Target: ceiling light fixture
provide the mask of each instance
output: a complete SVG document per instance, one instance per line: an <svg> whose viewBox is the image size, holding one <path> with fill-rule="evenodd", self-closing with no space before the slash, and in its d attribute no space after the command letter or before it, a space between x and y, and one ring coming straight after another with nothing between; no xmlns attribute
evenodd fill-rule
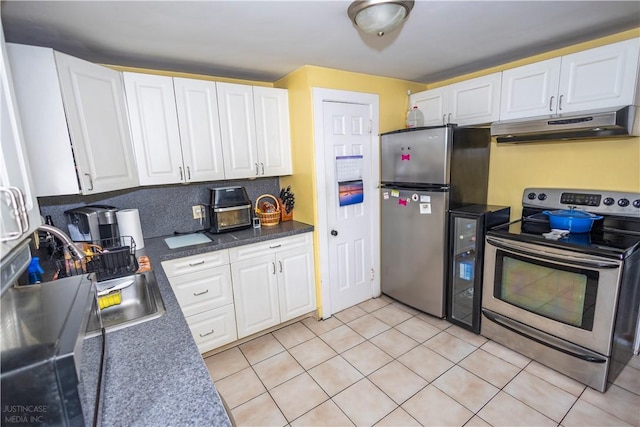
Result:
<svg viewBox="0 0 640 427"><path fill-rule="evenodd" d="M415 0L355 0L349 7L347 12L349 17L352 21L361 31L371 34L376 34L381 37L387 32L394 30L404 22L408 17L414 5Z"/></svg>

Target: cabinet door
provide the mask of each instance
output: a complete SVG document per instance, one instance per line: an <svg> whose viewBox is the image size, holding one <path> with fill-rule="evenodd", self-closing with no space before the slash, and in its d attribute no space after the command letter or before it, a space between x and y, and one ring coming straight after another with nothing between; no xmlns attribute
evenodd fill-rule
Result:
<svg viewBox="0 0 640 427"><path fill-rule="evenodd" d="M187 317L186 320L196 343L201 354L228 343L235 341L237 338L237 334L234 313L234 305L230 304L216 309L211 310L192 316Z"/></svg>
<svg viewBox="0 0 640 427"><path fill-rule="evenodd" d="M457 124L461 126L488 123L499 120L500 106L501 73L495 73L490 75L464 81L454 84L450 86L450 106L451 118L449 122Z"/></svg>
<svg viewBox="0 0 640 427"><path fill-rule="evenodd" d="M316 309L313 252L313 246L308 246L304 248L285 251L277 254L276 261L278 272L278 291L280 311L280 321L283 322L308 313Z"/></svg>
<svg viewBox="0 0 640 427"><path fill-rule="evenodd" d="M257 177L259 173L258 157L256 141L255 120L252 86L227 83L216 83L223 150L224 169L226 179L246 178Z"/></svg>
<svg viewBox="0 0 640 427"><path fill-rule="evenodd" d="M91 194L138 186L138 181L126 110L121 74L114 70L56 52L55 55L69 131L72 141L82 194Z"/></svg>
<svg viewBox="0 0 640 427"><path fill-rule="evenodd" d="M1 132L0 173L0 256L3 256L19 243L25 235L32 232L40 223L39 211L37 201L32 189L29 172L29 164L24 147L21 122L15 101L11 72L9 67L2 28L0 23L0 46L1 50L0 63L0 128Z"/></svg>
<svg viewBox="0 0 640 427"><path fill-rule="evenodd" d="M223 166L222 147L216 89L216 83L208 81L180 78L173 78L181 145L186 177L186 182L196 182L220 180L225 179Z"/></svg>
<svg viewBox="0 0 640 427"><path fill-rule="evenodd" d="M233 290L238 338L242 338L280 323L280 319L275 258L272 254L231 264Z"/></svg>
<svg viewBox="0 0 640 427"><path fill-rule="evenodd" d="M500 120L504 120L520 118L554 114L558 103L558 89L561 60L559 57L503 71L502 76L502 85L500 111Z"/></svg>
<svg viewBox="0 0 640 427"><path fill-rule="evenodd" d="M290 129L288 99L288 91L284 89L263 87L253 87L254 104L256 121L256 135L260 176L271 176L290 175L292 170L291 161L291 152Z"/></svg>
<svg viewBox="0 0 640 427"><path fill-rule="evenodd" d="M80 193L80 189L72 150L72 146L66 119L53 49L8 43L7 47L18 108L21 120L26 149L30 164L43 166L31 168L31 178L36 196L54 196ZM55 168L51 163L43 162L42 159L55 159Z"/></svg>
<svg viewBox="0 0 640 427"><path fill-rule="evenodd" d="M562 67L560 75L560 83L558 112L562 113L635 104L638 79L638 61L640 50L640 39L636 38L573 54L562 57Z"/></svg>
<svg viewBox="0 0 640 427"><path fill-rule="evenodd" d="M417 106L424 115L424 126L438 126L448 123L447 116L449 108L448 101L448 93L449 87L447 86L412 94L410 97L410 102L412 106Z"/></svg>
<svg viewBox="0 0 640 427"><path fill-rule="evenodd" d="M178 183L185 181L186 174L183 168L183 164L172 78L170 77L125 72L123 75L131 127L132 136L136 157L139 180L141 185L156 185Z"/></svg>
<svg viewBox="0 0 640 427"><path fill-rule="evenodd" d="M182 310L185 316L191 316L212 309L233 303L233 296L232 292L230 267L227 265L175 277L168 279L171 285Z"/></svg>

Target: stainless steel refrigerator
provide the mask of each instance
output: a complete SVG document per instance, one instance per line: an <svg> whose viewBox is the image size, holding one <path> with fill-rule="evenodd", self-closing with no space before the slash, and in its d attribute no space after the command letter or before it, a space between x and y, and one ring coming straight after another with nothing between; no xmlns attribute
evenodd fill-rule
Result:
<svg viewBox="0 0 640 427"><path fill-rule="evenodd" d="M383 293L412 307L441 318L445 316L445 298L448 244L448 213L450 209L472 204L486 204L489 158L490 134L489 129L475 128L460 128L450 125L439 127L428 127L398 130L381 135L381 287Z"/></svg>

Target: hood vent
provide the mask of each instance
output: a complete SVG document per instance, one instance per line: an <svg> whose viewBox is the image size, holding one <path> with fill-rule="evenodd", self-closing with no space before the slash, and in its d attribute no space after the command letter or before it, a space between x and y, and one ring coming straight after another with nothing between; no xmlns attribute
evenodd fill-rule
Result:
<svg viewBox="0 0 640 427"><path fill-rule="evenodd" d="M491 125L491 135L496 136L497 143L513 143L542 141L617 137L640 136L640 108L633 106L627 106L613 109L557 115L523 121L522 119L496 122Z"/></svg>

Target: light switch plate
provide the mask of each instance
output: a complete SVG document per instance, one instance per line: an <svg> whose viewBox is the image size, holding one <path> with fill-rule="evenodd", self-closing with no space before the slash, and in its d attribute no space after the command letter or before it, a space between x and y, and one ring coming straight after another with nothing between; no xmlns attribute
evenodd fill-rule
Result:
<svg viewBox="0 0 640 427"><path fill-rule="evenodd" d="M204 207L201 205L195 205L193 206L192 207L193 219L199 219L204 218Z"/></svg>

